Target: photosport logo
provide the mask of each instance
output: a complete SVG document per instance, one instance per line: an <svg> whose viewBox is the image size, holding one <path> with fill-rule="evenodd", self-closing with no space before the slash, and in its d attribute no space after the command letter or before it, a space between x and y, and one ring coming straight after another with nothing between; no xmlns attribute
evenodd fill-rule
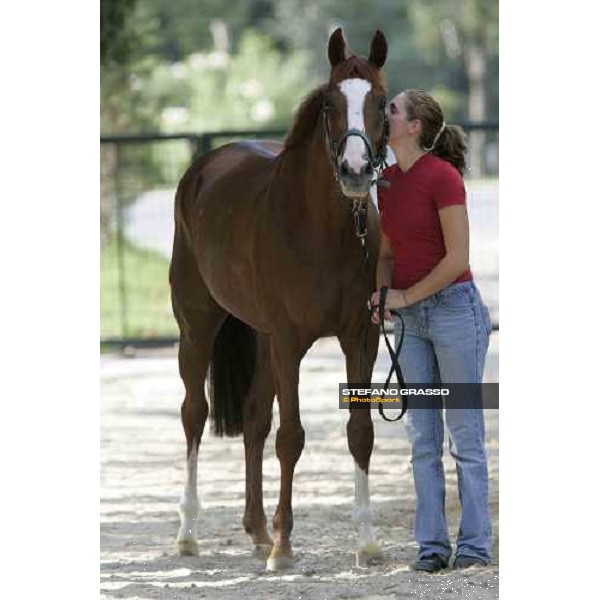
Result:
<svg viewBox="0 0 600 600"><path fill-rule="evenodd" d="M476 408L499 409L499 383L474 384L470 383L438 384L407 384L403 387L395 385L386 387L385 383L373 383L368 386L347 383L339 383L339 409L365 408L366 409L377 408L380 403L391 409L401 409L404 403L408 403L409 408Z"/></svg>

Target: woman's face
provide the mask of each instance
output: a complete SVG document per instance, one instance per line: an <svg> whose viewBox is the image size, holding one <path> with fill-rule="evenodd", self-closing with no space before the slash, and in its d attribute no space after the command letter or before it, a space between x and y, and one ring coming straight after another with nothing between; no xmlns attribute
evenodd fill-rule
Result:
<svg viewBox="0 0 600 600"><path fill-rule="evenodd" d="M394 97L390 103L388 109L388 116L390 125L389 142L397 144L411 140L418 140L421 132L421 123L419 119L410 120L407 118L404 95L402 93Z"/></svg>

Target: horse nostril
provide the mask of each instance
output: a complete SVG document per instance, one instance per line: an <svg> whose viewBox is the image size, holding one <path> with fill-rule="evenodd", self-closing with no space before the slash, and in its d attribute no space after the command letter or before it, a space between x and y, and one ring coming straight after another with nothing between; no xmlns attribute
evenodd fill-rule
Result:
<svg viewBox="0 0 600 600"><path fill-rule="evenodd" d="M343 176L349 176L350 174L350 169L349 164L347 160L345 160L341 163L340 170L340 174Z"/></svg>
<svg viewBox="0 0 600 600"><path fill-rule="evenodd" d="M372 163L367 163L366 167L365 168L365 173L370 176L373 174L373 168L371 164Z"/></svg>

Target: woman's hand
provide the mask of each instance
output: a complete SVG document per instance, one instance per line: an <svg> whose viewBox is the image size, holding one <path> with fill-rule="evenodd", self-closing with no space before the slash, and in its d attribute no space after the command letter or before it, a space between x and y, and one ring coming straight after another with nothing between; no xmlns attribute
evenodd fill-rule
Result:
<svg viewBox="0 0 600 600"><path fill-rule="evenodd" d="M393 317L391 313L391 309L402 308L407 305L406 296L403 290L392 289L388 289L384 315L384 319L388 321L393 321ZM379 313L380 293L379 289L371 295L371 305L373 309L371 317L372 322L379 325Z"/></svg>
<svg viewBox="0 0 600 600"><path fill-rule="evenodd" d="M378 325L380 321L379 320L379 315L378 308L374 308L374 309L371 315L371 322ZM393 316L392 316L390 311L386 309L384 315L384 319L387 321L393 321Z"/></svg>

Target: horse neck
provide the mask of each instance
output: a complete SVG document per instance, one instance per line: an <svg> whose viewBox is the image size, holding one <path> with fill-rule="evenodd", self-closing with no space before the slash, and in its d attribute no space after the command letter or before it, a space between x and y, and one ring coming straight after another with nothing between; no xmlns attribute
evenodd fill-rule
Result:
<svg viewBox="0 0 600 600"><path fill-rule="evenodd" d="M348 232L349 217L351 208L349 200L342 195L339 185L335 179L333 168L324 143L323 131L319 123L313 135L301 146L295 149L294 163L296 164L294 175L294 187L297 191L295 201L299 203L305 220L308 226L307 234L325 244L332 243L338 245L340 241Z"/></svg>

